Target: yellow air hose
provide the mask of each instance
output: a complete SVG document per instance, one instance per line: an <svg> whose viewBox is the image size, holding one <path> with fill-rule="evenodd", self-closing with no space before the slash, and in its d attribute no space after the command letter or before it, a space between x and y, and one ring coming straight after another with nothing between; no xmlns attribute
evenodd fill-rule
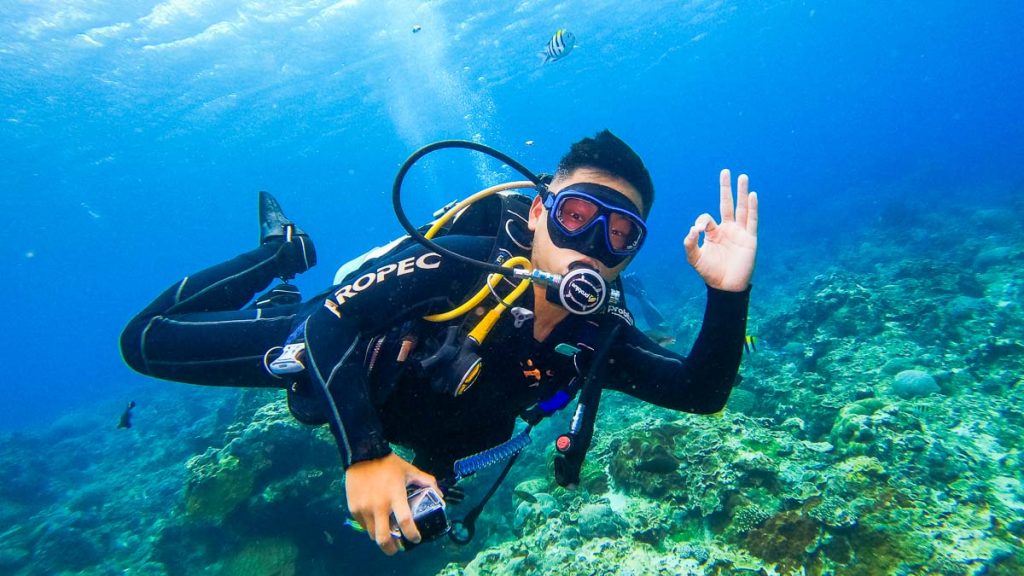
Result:
<svg viewBox="0 0 1024 576"><path fill-rule="evenodd" d="M513 189L535 188L535 185L529 181L517 181L493 186L480 191L463 200L435 221L424 237L429 240L450 220L458 214L464 209L481 199L502 191Z"/></svg>
<svg viewBox="0 0 1024 576"><path fill-rule="evenodd" d="M472 195L459 203L436 220L424 236L429 240L451 219L475 202L498 192L513 189L534 188L534 183L527 181L517 181L489 187ZM528 288L530 281L523 279L512 291L509 295L499 301L484 317L468 335L479 345L494 326L502 313L512 305ZM486 298L504 278L498 274L493 274L488 276L485 286L465 302L452 310L446 312L424 316L425 320L433 322L444 322L466 314ZM520 267L530 271L532 266L528 259L520 256L512 258L501 264L505 267Z"/></svg>

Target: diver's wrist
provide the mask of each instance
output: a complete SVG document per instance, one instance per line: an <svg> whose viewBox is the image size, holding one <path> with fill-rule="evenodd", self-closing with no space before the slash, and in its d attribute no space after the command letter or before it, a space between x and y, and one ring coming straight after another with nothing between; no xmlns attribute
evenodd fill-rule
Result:
<svg viewBox="0 0 1024 576"><path fill-rule="evenodd" d="M359 446L353 446L348 465L344 467L346 470L357 463L384 458L394 453L388 442L380 438L375 438L359 443Z"/></svg>

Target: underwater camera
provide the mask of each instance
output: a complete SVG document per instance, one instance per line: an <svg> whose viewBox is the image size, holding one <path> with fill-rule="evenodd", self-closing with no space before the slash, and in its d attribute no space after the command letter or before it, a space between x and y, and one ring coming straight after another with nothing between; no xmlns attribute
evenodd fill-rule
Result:
<svg viewBox="0 0 1024 576"><path fill-rule="evenodd" d="M448 533L451 527L446 511L446 506L440 495L432 487L418 487L412 486L407 489L408 501L414 522L421 536L421 543L430 542ZM396 518L392 513L391 518L391 532L394 537L400 539L404 548L408 550L417 545L406 538L401 532Z"/></svg>

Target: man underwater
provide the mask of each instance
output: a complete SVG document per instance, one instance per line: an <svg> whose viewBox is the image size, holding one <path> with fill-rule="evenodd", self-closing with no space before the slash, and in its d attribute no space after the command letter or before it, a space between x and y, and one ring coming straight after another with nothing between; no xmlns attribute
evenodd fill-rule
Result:
<svg viewBox="0 0 1024 576"><path fill-rule="evenodd" d="M400 550L389 520L393 514L404 537L413 543L421 540L407 501L407 486L428 486L440 491L436 477L450 479L454 462L510 440L518 417L561 409L577 394L592 363L604 386L673 410L704 414L720 412L729 396L742 356L751 279L756 257L758 204L745 175L738 177L735 207L729 170L720 174L720 223L707 214L699 216L683 240L687 259L707 285L708 298L702 328L688 356L681 356L655 344L635 327L624 308L581 309L536 281L513 303L512 313L500 318L486 338L465 334L485 314L482 306L450 323L421 320L452 309L481 287L485 276L478 267L408 240L339 277L335 286L303 302L290 284L281 284L248 304L276 278L288 279L317 263L310 237L288 220L270 194L260 193L261 246L175 283L127 324L120 341L125 362L144 375L194 384L285 388L293 414L305 423L329 423L341 453L349 511L388 556ZM643 244L655 190L641 158L626 144L607 130L575 143L559 163L555 176L531 202L520 195L496 204L497 223L486 235L471 227L459 231L459 219L435 245L481 262L526 256L532 269L563 276L594 274L612 286ZM391 443L411 448L416 454L411 464L390 450Z"/></svg>

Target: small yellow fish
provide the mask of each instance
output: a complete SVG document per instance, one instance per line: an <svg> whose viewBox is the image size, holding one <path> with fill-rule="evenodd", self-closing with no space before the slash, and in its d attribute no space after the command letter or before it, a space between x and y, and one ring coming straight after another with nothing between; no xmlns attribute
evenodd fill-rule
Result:
<svg viewBox="0 0 1024 576"><path fill-rule="evenodd" d="M760 339L756 336L752 335L746 335L744 341L744 345L745 351L749 354L757 351L757 343Z"/></svg>
<svg viewBox="0 0 1024 576"><path fill-rule="evenodd" d="M366 533L366 530L361 524L350 518L344 521L344 524L357 532Z"/></svg>

